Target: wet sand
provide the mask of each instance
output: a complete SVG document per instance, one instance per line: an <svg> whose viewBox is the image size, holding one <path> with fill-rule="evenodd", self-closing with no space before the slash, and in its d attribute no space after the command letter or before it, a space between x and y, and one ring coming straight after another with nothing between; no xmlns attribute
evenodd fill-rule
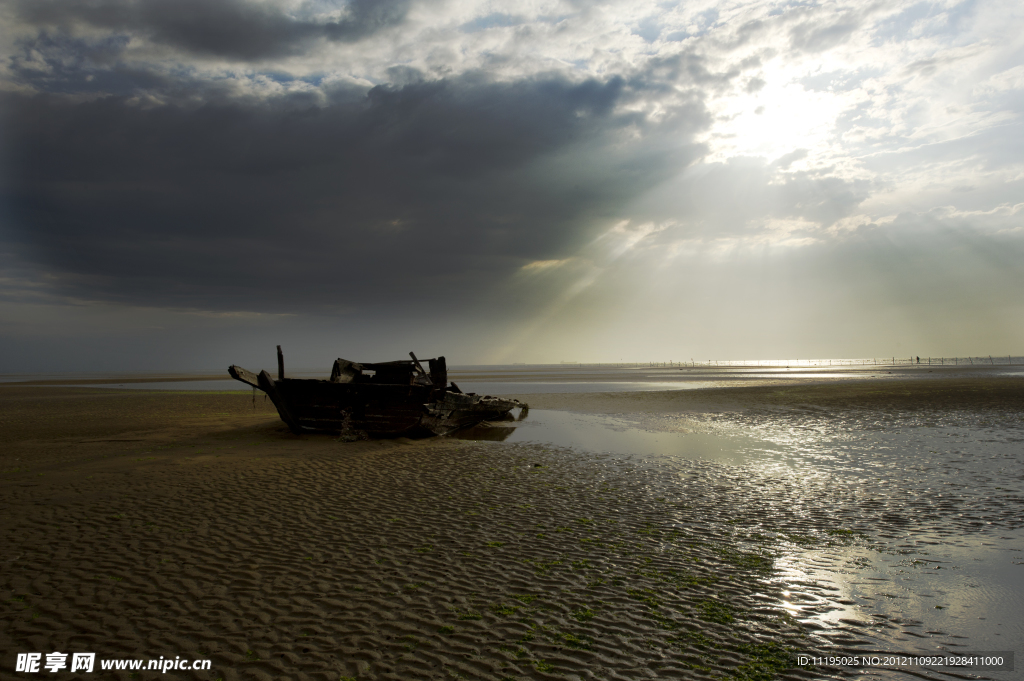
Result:
<svg viewBox="0 0 1024 681"><path fill-rule="evenodd" d="M96 652L100 658L212 658L212 671L162 674L166 678L354 679L477 678L489 679L818 678L844 675L839 669L795 668L795 654L863 649L870 641L858 622L826 633L793 617L799 596L777 580L781 546L826 550L860 542L879 527L896 533L908 520L884 495L838 497L828 486L698 462L641 463L542 445L443 440L342 443L329 436L294 436L286 430L269 404L246 393L128 393L114 390L0 386L0 538L0 614L0 677L12 676L17 652ZM775 417L856 417L861 411L890 420L953 411L1019 424L1024 402L1024 379L995 377L633 394L541 395L528 397L534 407L638 415L665 426ZM986 522L1006 527L1021 516L1012 498Z"/></svg>

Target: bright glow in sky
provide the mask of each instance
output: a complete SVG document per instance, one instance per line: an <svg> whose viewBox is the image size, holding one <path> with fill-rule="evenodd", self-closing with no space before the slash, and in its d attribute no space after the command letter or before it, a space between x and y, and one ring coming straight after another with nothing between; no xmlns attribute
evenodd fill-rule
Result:
<svg viewBox="0 0 1024 681"><path fill-rule="evenodd" d="M270 1L22 0L3 5L0 80L5 115L0 236L0 336L9 370L46 369L58 355L68 363L157 368L169 363L242 361L233 354L290 339L311 365L338 354L368 360L402 356L409 349L476 362L919 354L1024 353L1024 203L1024 10L1019 2L691 2L487 2L431 0Z"/></svg>

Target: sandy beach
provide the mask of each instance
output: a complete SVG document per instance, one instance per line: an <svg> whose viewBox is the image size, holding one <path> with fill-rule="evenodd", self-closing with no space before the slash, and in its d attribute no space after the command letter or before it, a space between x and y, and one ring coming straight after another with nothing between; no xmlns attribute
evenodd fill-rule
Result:
<svg viewBox="0 0 1024 681"><path fill-rule="evenodd" d="M914 486L893 490L704 462L635 460L540 444L443 439L342 442L331 436L292 436L267 401L247 393L150 392L10 385L0 387L0 537L0 613L0 678L32 678L15 672L17 653L94 652L98 659L209 659L207 671L141 672L141 678L260 679L416 679L877 678L878 674L796 663L798 656L873 649L872 627L914 632L915 624L854 618L823 630L798 603L822 603L830 586L808 582L803 596L778 578L788 554L881 544L912 532L945 536L1017 530L1023 510L1019 476L991 483L1007 493L958 500L938 498ZM741 427L763 433L813 427L819 421L884 427L947 418L989 424L1019 439L1024 405L1024 378L952 375L928 380L902 379L665 392L520 395L536 409L624 415L646 428L667 432ZM60 670L58 678L139 678L138 671L98 671L92 675ZM938 645L956 641L949 631L916 631Z"/></svg>

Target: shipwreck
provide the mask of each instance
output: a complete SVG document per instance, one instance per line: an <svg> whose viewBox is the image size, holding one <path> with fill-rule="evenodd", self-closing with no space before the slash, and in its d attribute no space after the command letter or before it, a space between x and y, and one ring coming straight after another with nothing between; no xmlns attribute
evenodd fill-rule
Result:
<svg viewBox="0 0 1024 681"><path fill-rule="evenodd" d="M463 393L456 384L448 382L446 363L444 356L426 360L427 367L410 351L411 359L379 363L358 363L338 358L328 379L285 378L282 349L278 346L278 375L276 379L264 370L257 374L235 365L228 367L231 377L263 391L274 404L282 419L295 434L314 432L342 434L352 438L437 435L445 435L487 421L510 420L512 410L518 408L520 420L527 414L528 406L519 400Z"/></svg>

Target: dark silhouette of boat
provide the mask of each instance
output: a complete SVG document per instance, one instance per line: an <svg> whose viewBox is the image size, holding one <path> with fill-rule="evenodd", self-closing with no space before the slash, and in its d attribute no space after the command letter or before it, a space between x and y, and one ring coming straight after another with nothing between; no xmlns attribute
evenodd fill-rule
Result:
<svg viewBox="0 0 1024 681"><path fill-rule="evenodd" d="M233 364L228 370L231 377L266 392L283 420L294 433L319 432L339 433L353 438L398 436L443 435L487 421L510 420L512 409L521 408L520 419L526 415L529 406L517 400L463 393L455 383L448 383L445 357L426 360L427 370L412 352L411 359L380 363L357 363L342 359L336 359L329 380L285 378L282 350L278 345L278 376L275 380L266 370L257 375Z"/></svg>

